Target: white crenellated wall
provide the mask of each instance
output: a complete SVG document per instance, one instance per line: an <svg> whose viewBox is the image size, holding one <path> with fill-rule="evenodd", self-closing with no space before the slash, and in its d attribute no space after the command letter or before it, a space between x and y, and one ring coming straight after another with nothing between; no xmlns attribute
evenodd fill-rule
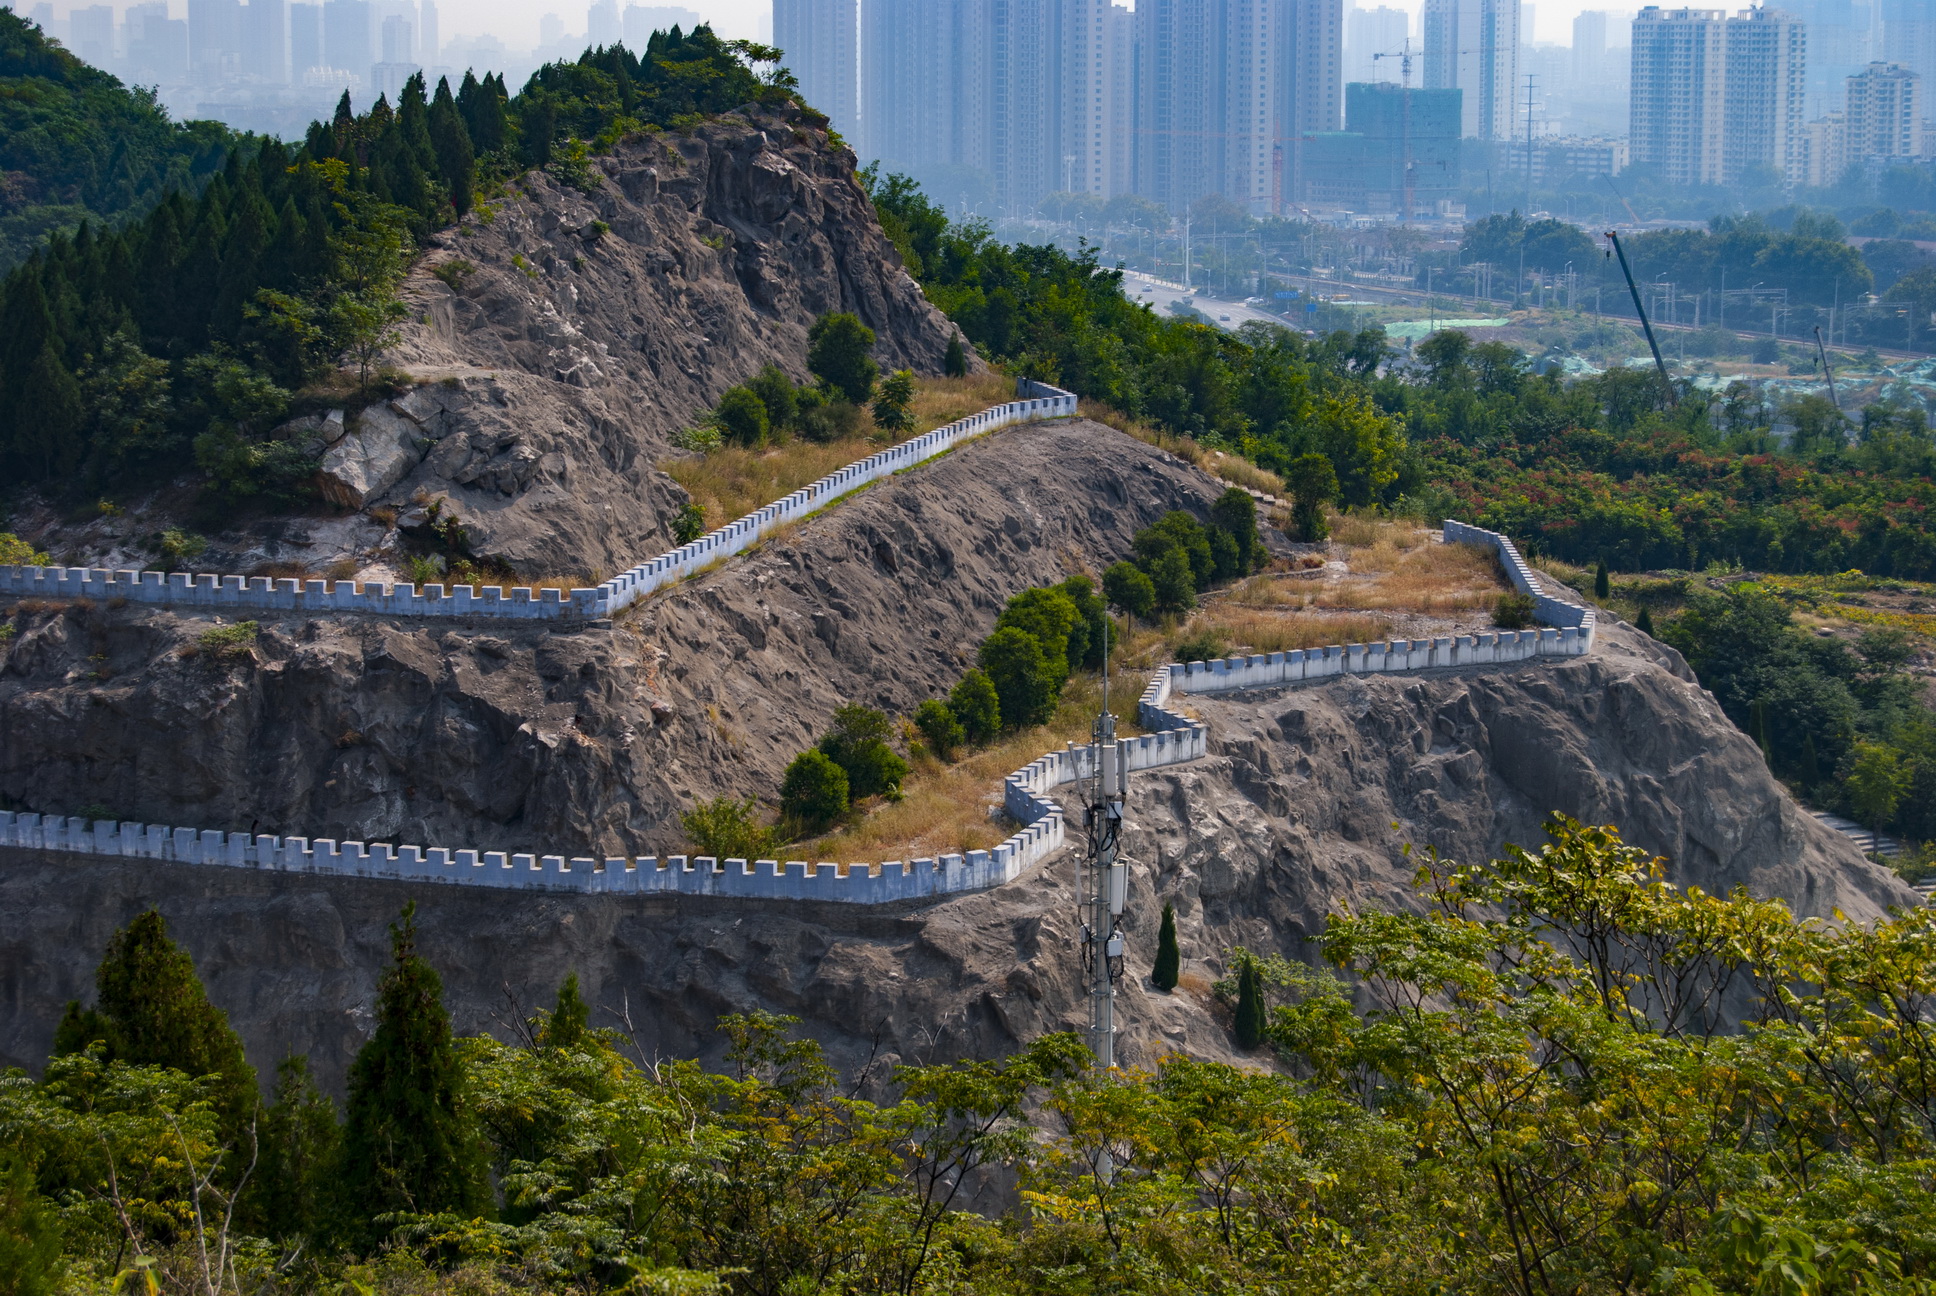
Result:
<svg viewBox="0 0 1936 1296"><path fill-rule="evenodd" d="M556 621L600 619L721 559L746 550L777 529L820 510L853 491L944 453L971 438L1014 424L1075 415L1078 400L1072 393L1024 378L1018 381L1017 398L914 438L845 467L753 513L592 588L548 589L423 585L269 578L0 564L0 597L81 598L196 609L303 614L334 613Z"/></svg>
<svg viewBox="0 0 1936 1296"><path fill-rule="evenodd" d="M1052 789L1094 775L1093 748L1072 746L1038 759L1004 780L1004 806L1022 828L994 849L873 865L730 859L688 856L575 858L243 834L0 812L0 847L303 873L600 894L674 894L878 904L982 890L1012 881L1065 846L1065 823ZM1169 709L1173 692L1212 692L1275 686L1341 675L1515 663L1539 657L1583 655L1594 643L1593 610L1546 595L1517 551L1504 536L1448 521L1446 541L1494 545L1516 586L1536 598L1536 616L1550 624L1538 630L1330 647L1163 666L1156 671L1139 702L1140 736L1123 739L1132 772L1182 763L1208 754L1206 725Z"/></svg>
<svg viewBox="0 0 1936 1296"><path fill-rule="evenodd" d="M1171 685L1186 693L1206 693L1273 687L1344 674L1371 674L1480 665L1510 664L1542 657L1575 657L1590 652L1595 637L1595 612L1590 608L1548 595L1513 543L1506 536L1447 519L1444 524L1444 541L1492 547L1517 590L1534 597L1534 618L1546 624L1538 629L1362 644L1349 644L1168 665L1158 672L1166 698Z"/></svg>

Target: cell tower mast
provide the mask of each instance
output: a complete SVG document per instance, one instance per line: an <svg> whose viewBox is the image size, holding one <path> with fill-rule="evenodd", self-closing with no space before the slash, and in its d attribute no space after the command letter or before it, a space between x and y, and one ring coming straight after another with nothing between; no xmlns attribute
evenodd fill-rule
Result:
<svg viewBox="0 0 1936 1296"><path fill-rule="evenodd" d="M1124 969L1124 941L1117 925L1126 904L1128 866L1119 848L1127 786L1127 747L1115 740L1115 719L1108 706L1108 642L1105 646L1103 707L1093 726L1090 768L1092 772L1084 814L1086 850L1079 868L1078 887L1082 912L1082 964L1090 1006L1090 1045L1098 1068L1115 1066L1115 992Z"/></svg>

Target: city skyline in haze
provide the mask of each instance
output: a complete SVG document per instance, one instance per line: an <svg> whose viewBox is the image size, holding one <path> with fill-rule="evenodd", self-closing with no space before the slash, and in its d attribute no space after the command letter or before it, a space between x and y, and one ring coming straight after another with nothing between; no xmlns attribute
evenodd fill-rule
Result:
<svg viewBox="0 0 1936 1296"><path fill-rule="evenodd" d="M555 14L568 34L583 35L588 5L579 0L467 0L445 6L443 21L444 38L491 35L513 49L530 49L541 43L545 16ZM696 11L726 38L758 39L770 29L771 0L681 0L680 7ZM1532 6L1535 26L1524 41L1571 45L1573 18L1582 11L1603 10L1630 15L1638 9L1606 4L1599 0L1538 0ZM1350 7L1403 9L1409 13L1413 40L1418 40L1423 0L1375 0ZM53 13L63 21L72 9L90 7L102 0L53 0ZM7 6L28 17L45 0L15 0ZM186 17L187 0L168 0L172 17ZM110 6L120 15L134 0L113 0ZM1135 5L1118 0L1119 7L1134 9Z"/></svg>

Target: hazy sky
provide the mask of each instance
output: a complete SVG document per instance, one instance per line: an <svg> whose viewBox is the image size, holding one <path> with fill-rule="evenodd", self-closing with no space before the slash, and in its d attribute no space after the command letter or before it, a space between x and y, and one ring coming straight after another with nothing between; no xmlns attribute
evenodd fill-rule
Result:
<svg viewBox="0 0 1936 1296"><path fill-rule="evenodd" d="M445 32L473 34L489 30L510 45L535 43L539 17L548 12L557 12L571 32L583 32L587 0L442 0L439 20ZM698 12L725 36L751 38L758 35L761 15L770 14L770 0L640 0L646 3L675 3ZM1539 0L1535 5L1535 40L1570 44L1572 18L1583 9L1613 8L1604 0ZM1422 0L1372 0L1360 7L1375 7L1378 3L1410 10L1414 16L1414 30Z"/></svg>

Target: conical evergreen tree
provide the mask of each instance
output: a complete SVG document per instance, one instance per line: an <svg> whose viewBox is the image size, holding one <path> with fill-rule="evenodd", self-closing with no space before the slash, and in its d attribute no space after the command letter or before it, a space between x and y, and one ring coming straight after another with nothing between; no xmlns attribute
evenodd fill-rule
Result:
<svg viewBox="0 0 1936 1296"><path fill-rule="evenodd" d="M79 435L84 414L80 385L60 358L51 340L45 343L15 390L19 404L13 435L14 455L44 479L83 458Z"/></svg>
<svg viewBox="0 0 1936 1296"><path fill-rule="evenodd" d="M581 1043L587 1032L589 1009L581 996L577 973L569 973L561 985L552 1011L543 1021L537 1040L540 1047L553 1048L572 1048Z"/></svg>
<svg viewBox="0 0 1936 1296"><path fill-rule="evenodd" d="M264 1111L259 1129L259 1154L252 1201L254 1224L263 1235L284 1241L316 1237L323 1230L340 1157L340 1131L333 1103L311 1083L306 1057L290 1056L279 1065L273 1103Z"/></svg>
<svg viewBox="0 0 1936 1296"><path fill-rule="evenodd" d="M192 1076L219 1076L217 1101L231 1125L240 1125L257 1107L256 1075L244 1058L242 1044L222 1011L209 1002L190 955L168 936L164 919L152 908L138 916L111 939L96 974L97 1004L91 1012L72 1002L56 1034L55 1053L80 1052L97 1041L105 1043L110 1061L175 1068Z"/></svg>
<svg viewBox="0 0 1936 1296"><path fill-rule="evenodd" d="M1246 957L1239 974L1238 1001L1236 1005L1234 1027L1237 1043L1245 1050L1255 1049L1263 1042L1265 1019L1261 979L1252 961Z"/></svg>
<svg viewBox="0 0 1936 1296"><path fill-rule="evenodd" d="M1167 992L1174 989L1178 982L1180 970L1180 954L1177 938L1173 905L1166 902L1163 909L1157 949L1151 976L1152 983L1158 988Z"/></svg>
<svg viewBox="0 0 1936 1296"><path fill-rule="evenodd" d="M1635 622L1636 629L1653 638L1655 634L1653 622L1650 612L1647 608L1641 607Z"/></svg>
<svg viewBox="0 0 1936 1296"><path fill-rule="evenodd" d="M964 377L969 371L965 352L959 334L952 334L944 356L944 373L950 377Z"/></svg>
<svg viewBox="0 0 1936 1296"><path fill-rule="evenodd" d="M1597 565L1594 580L1594 593L1597 598L1604 599L1610 597L1610 577L1606 562L1602 559Z"/></svg>
<svg viewBox="0 0 1936 1296"><path fill-rule="evenodd" d="M392 1212L480 1214L486 1206L483 1148L462 1095L462 1075L437 972L415 950L414 901L392 928L393 962L379 985L375 1033L353 1061L348 1083L342 1185L363 1220ZM360 1240L371 1245L382 1239L373 1233Z"/></svg>
<svg viewBox="0 0 1936 1296"><path fill-rule="evenodd" d="M429 115L429 130L438 168L455 212L460 216L470 211L475 183L475 156L467 130L449 89L447 79L441 79Z"/></svg>

